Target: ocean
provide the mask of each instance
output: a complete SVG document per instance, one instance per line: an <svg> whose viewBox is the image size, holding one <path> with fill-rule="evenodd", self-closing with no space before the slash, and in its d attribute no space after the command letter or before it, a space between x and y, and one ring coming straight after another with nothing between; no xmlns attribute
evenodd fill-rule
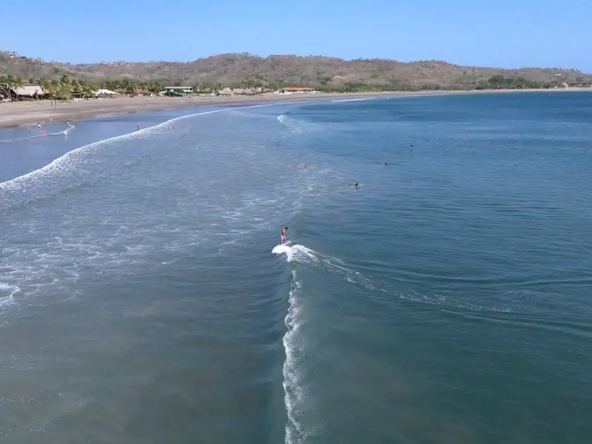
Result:
<svg viewBox="0 0 592 444"><path fill-rule="evenodd" d="M582 443L591 442L592 368L592 231L592 95L583 92L402 97L216 107L117 116L38 128L3 130L0 139L0 443L71 443L346 444L350 443L481 444L508 442L519 444ZM282 227L288 226L288 247L276 254Z"/></svg>

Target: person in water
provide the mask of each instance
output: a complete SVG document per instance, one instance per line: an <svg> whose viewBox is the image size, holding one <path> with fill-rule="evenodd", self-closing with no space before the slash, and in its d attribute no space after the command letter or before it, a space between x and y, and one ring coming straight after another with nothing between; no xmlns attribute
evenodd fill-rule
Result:
<svg viewBox="0 0 592 444"><path fill-rule="evenodd" d="M280 245L283 245L286 239L286 233L288 229L288 227L284 227L281 231L281 240Z"/></svg>
<svg viewBox="0 0 592 444"><path fill-rule="evenodd" d="M356 182L354 185L354 187L358 188L359 186L359 182Z"/></svg>

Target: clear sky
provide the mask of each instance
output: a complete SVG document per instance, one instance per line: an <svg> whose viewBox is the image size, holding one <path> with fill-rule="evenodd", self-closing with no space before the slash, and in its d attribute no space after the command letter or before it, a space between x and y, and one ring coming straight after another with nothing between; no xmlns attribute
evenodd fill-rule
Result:
<svg viewBox="0 0 592 444"><path fill-rule="evenodd" d="M389 58L405 61L436 59L460 64L505 67L539 66L573 68L592 73L592 0L415 0L411 1L383 0L302 0L298 1L262 0L249 1L241 0L83 0L30 0L21 4L13 0L4 6L0 21L0 49L12 50L26 56L77 63L122 60L137 61L160 60L190 61L205 56L231 52L246 52L265 56L271 54L326 55L344 58Z"/></svg>

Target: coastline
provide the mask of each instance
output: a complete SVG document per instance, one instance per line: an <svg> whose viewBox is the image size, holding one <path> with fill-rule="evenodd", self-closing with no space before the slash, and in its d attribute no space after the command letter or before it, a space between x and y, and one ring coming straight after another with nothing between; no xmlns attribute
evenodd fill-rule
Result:
<svg viewBox="0 0 592 444"><path fill-rule="evenodd" d="M61 122L140 112L165 110L204 106L236 105L257 103L276 102L299 102L346 99L356 99L380 97L400 97L479 94L494 94L548 92L588 92L592 90L562 89L533 89L531 90L496 90L450 91L392 92L344 93L320 93L300 96L288 95L277 95L237 97L188 97L184 98L172 97L127 97L107 99L93 99L58 103L56 109L52 109L49 101L14 102L0 103L0 129L33 125L38 123Z"/></svg>

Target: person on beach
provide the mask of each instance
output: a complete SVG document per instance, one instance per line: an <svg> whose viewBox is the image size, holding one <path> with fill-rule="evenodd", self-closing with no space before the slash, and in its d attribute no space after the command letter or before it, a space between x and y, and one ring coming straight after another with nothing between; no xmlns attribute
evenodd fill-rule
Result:
<svg viewBox="0 0 592 444"><path fill-rule="evenodd" d="M283 245L286 239L286 233L288 229L288 227L284 227L281 231L281 240L280 245Z"/></svg>

